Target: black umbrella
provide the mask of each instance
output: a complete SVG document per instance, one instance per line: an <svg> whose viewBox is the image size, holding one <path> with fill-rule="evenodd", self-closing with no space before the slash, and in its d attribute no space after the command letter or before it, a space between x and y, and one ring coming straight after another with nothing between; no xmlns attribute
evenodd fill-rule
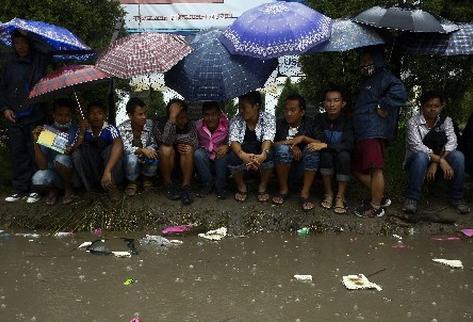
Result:
<svg viewBox="0 0 473 322"><path fill-rule="evenodd" d="M397 5L387 8L379 6L375 6L364 11L359 14L354 18L352 20L359 23L369 25L374 27L391 29L403 31L437 33L448 33L459 29L458 27L454 28L446 28L442 25L442 21L431 13L415 7L406 5Z"/></svg>

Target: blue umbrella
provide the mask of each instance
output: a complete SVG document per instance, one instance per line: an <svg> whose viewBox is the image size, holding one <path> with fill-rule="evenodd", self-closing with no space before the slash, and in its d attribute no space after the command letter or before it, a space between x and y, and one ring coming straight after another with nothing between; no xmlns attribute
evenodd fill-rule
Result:
<svg viewBox="0 0 473 322"><path fill-rule="evenodd" d="M278 62L274 59L263 61L255 58L231 55L220 42L217 38L221 35L221 31L215 30L210 30L196 35L189 43L193 49L191 53L165 74L165 84L179 93L186 99L190 101L225 101L247 93L258 88L262 87L270 75L277 66Z"/></svg>
<svg viewBox="0 0 473 322"><path fill-rule="evenodd" d="M308 53L325 52L342 52L362 47L381 45L385 43L379 34L374 30L368 27L355 23L348 19L338 19L333 21L331 37L328 41L309 49Z"/></svg>
<svg viewBox="0 0 473 322"><path fill-rule="evenodd" d="M473 55L473 24L464 24L462 25L458 25L460 29L447 35L443 34L417 35L406 35L401 40L401 47L411 54L438 55L446 56L461 55Z"/></svg>
<svg viewBox="0 0 473 322"><path fill-rule="evenodd" d="M43 46L47 47L46 50L52 52L58 60L72 59L83 60L90 58L94 55L90 47L86 45L75 35L65 28L43 22L30 20L26 20L18 18L14 18L8 22L0 24L0 39L6 46L12 46L11 35L16 29L27 33L34 41L38 42Z"/></svg>
<svg viewBox="0 0 473 322"><path fill-rule="evenodd" d="M245 12L230 26L224 32L220 39L229 51L233 54L245 55L263 59L272 58L287 55L298 55L304 53L310 48L326 41L329 39L331 30L331 19L312 9L298 2L285 2L282 1L273 3L266 3Z"/></svg>

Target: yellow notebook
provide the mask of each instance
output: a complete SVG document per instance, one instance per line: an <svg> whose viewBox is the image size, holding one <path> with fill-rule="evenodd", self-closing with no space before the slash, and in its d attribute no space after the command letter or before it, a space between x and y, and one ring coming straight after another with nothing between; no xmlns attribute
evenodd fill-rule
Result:
<svg viewBox="0 0 473 322"><path fill-rule="evenodd" d="M40 134L38 138L37 143L41 145L63 154L67 146L68 142L68 134L56 130L56 129L46 126L45 126L43 130Z"/></svg>

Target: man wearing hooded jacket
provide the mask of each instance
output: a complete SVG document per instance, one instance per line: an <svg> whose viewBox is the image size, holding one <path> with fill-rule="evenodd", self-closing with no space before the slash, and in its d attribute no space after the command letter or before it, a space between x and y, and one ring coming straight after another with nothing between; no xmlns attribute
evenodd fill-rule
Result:
<svg viewBox="0 0 473 322"><path fill-rule="evenodd" d="M360 68L364 78L358 98L353 110L353 124L356 143L353 158L353 174L371 191L371 198L354 211L355 215L362 217L382 217L385 213L384 208L392 203L384 194L384 150L385 142L393 138L400 109L405 103L407 99L407 92L402 82L385 68L382 51L372 50L362 53L360 61Z"/></svg>

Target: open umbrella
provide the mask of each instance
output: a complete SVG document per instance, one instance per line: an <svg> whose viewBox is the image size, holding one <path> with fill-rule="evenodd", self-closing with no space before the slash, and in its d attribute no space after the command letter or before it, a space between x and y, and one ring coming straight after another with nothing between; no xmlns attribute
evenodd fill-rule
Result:
<svg viewBox="0 0 473 322"><path fill-rule="evenodd" d="M402 48L412 54L435 55L449 56L458 55L473 55L473 24L461 24L459 30L446 35L444 34L427 34L414 36L409 34L404 36L400 42Z"/></svg>
<svg viewBox="0 0 473 322"><path fill-rule="evenodd" d="M94 65L70 65L61 68L43 77L33 88L30 92L28 98L29 101L38 101L47 99L53 96L57 96L72 91L78 104L79 111L83 118L84 115L79 102L77 98L76 91L77 90L84 86L88 86L101 81L105 81L111 77L111 75L99 70Z"/></svg>
<svg viewBox="0 0 473 322"><path fill-rule="evenodd" d="M135 34L118 39L110 46L98 60L96 64L97 68L114 76L125 79L141 75L153 73L164 73L191 52L191 48L186 42L183 36L163 33L142 33L140 34Z"/></svg>
<svg viewBox="0 0 473 322"><path fill-rule="evenodd" d="M60 60L69 59L83 60L88 59L95 55L90 47L86 45L76 36L68 30L62 27L40 21L26 20L18 18L14 18L8 22L0 24L0 39L6 46L12 46L11 35L16 29L27 33L37 45L52 53L56 59Z"/></svg>
<svg viewBox="0 0 473 322"><path fill-rule="evenodd" d="M362 47L381 45L385 43L379 34L374 30L368 27L355 23L348 19L338 19L333 21L331 36L329 40L308 50L307 53L326 52L342 52Z"/></svg>
<svg viewBox="0 0 473 322"><path fill-rule="evenodd" d="M262 59L272 58L287 55L296 55L304 53L310 48L323 42L329 39L331 27L331 19L312 9L298 2L287 2L282 1L274 3L267 3L251 9L245 12L230 26L225 30L220 38L221 41L232 54L236 54L250 56Z"/></svg>
<svg viewBox="0 0 473 322"><path fill-rule="evenodd" d="M217 38L221 35L221 31L215 30L211 30L206 32L198 34L190 43L193 49L192 53L185 58L165 74L165 81L166 85L175 90L190 101L225 101L247 93L248 92L264 86L264 84L272 72L276 68L278 63L276 59L271 59L264 61L251 57L237 56L231 55L220 42Z"/></svg>
<svg viewBox="0 0 473 322"><path fill-rule="evenodd" d="M375 6L362 12L352 19L353 21L379 28L384 28L405 31L417 32L440 33L447 33L453 30L447 30L442 25L442 21L430 13L418 8L403 4L405 5L398 5L387 8L380 6Z"/></svg>

